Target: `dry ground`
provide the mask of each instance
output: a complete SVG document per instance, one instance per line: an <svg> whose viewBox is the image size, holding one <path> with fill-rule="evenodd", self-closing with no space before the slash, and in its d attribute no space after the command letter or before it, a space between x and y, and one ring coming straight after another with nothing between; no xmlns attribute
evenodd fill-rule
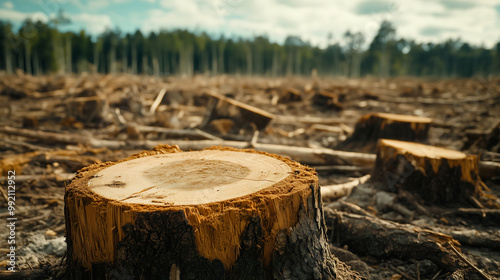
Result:
<svg viewBox="0 0 500 280"><path fill-rule="evenodd" d="M274 114L275 118L258 137L257 142L293 146L333 148L351 133L357 121L362 115L372 112L386 112L430 117L434 120L429 136L428 144L479 154L482 160L500 162L499 128L493 129L500 123L500 80L481 77L469 79L423 80L411 78L385 79L338 79L234 77L230 76L181 78L171 77L162 79L142 76L94 76L90 75L37 77L27 76L19 73L15 76L0 75L0 168L3 177L9 170L16 170L16 254L20 270L54 269L60 263L65 252L63 199L65 186L75 171L96 161L115 161L148 147L148 141L158 141L172 145L181 140L216 139L251 141L253 134L245 130L227 132L223 127L213 125L205 126L204 133L197 130L206 116L210 101L205 92L216 92ZM429 207L430 215L409 221L402 219L395 213L384 213L383 218L446 232L469 230L471 235L483 234L495 245L465 245L460 248L469 260L492 277L500 277L500 222L485 223L454 215L452 209ZM429 260L381 259L332 248L339 258L350 262L352 267L372 279L458 279L465 277L444 272ZM369 173L369 169L333 160L328 166L317 167L321 184L336 184ZM492 194L500 195L500 173L484 180ZM12 128L23 128L33 131L53 132L68 136L67 140L42 134L31 135L15 132ZM0 227L2 260L6 259L8 229L4 226ZM0 219L7 221L7 202L2 195L0 199ZM168 89L160 104L153 103L163 87ZM317 93L327 94L330 98L317 100ZM2 189L6 190L7 182L2 176ZM0 263L2 270L6 268L6 261Z"/></svg>

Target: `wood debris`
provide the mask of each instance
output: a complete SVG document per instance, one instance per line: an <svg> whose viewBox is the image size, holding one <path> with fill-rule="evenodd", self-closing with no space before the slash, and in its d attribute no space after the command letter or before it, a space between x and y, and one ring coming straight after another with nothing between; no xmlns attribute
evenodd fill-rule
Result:
<svg viewBox="0 0 500 280"><path fill-rule="evenodd" d="M498 148L498 121L500 117L500 80L458 79L427 81L408 78L386 79L337 79L296 77L269 78L225 76L168 77L164 78L128 75L31 76L18 71L17 75L1 76L0 89L0 180L5 183L7 170L16 170L18 187L17 197L18 213L31 232L19 232L19 241L22 245L32 233L49 238L59 238L65 236L63 203L64 187L79 169L93 164L119 160L160 144L177 145L184 151L199 150L218 145L275 153L315 167L324 193L327 224L334 234L331 242L359 256L352 264L374 279L387 279L396 274L403 278L427 279L477 275L481 271L491 278L500 277L500 255L488 248L498 248L498 210L500 187L500 152ZM415 179L413 188L392 184L401 190L397 192L379 184L387 183L386 176L373 173L377 167L375 151L377 140L406 130L402 128L391 128L389 134L358 132L357 122L365 116L388 116L388 114L411 115L418 125L409 123L410 130L419 132L408 139L477 156L477 169L471 169L474 188L459 195L449 182L456 180L442 175L437 180L443 184L431 198L421 199L431 191L419 190ZM458 251L479 270L472 269L445 242L452 242ZM359 136L366 141L356 147L346 148L351 140ZM39 263L19 263L25 268L34 267L33 274L38 273ZM47 263L59 263L60 257L46 254ZM406 175L393 161L392 173ZM392 233L409 242L407 247L402 246ZM327 223L335 220L342 235L336 235L334 225ZM0 198L0 208L8 205L3 194ZM443 163L438 169L446 172L451 165ZM462 202L456 206L449 202L459 197ZM372 252L366 248L365 244L371 244ZM377 226L380 231L366 230ZM335 195L329 196L330 185ZM390 128L389 121L382 128ZM365 180L369 173L373 180Z"/></svg>

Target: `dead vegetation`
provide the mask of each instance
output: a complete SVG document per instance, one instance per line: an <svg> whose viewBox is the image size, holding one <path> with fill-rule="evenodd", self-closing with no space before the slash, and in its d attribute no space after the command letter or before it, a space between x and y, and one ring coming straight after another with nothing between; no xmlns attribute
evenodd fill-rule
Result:
<svg viewBox="0 0 500 280"><path fill-rule="evenodd" d="M0 76L0 168L4 187L8 170L16 170L16 215L20 221L17 236L18 265L25 275L32 268L32 275L48 275L59 263L65 251L64 213L63 209L64 187L78 170L95 162L115 161L160 144L178 145L182 150L198 150L215 145L249 148L280 154L316 168L325 191L325 216L334 255L368 279L493 279L500 276L500 248L498 196L500 192L500 79L454 79L433 81L401 78L392 80L360 79L257 78L227 76L159 79L154 77L125 75L31 76L19 72L14 76ZM433 120L416 139L430 145L447 148L478 156L477 166L481 195L446 204L428 201L411 188L392 189L380 186L386 180L367 180L376 162L375 148L376 136L355 132L357 121L372 113L404 114ZM359 141L340 151L351 135L370 142L371 147L363 149ZM8 215L4 190L0 202L0 215L4 220ZM438 181L451 182L447 176L460 176L455 173L441 172ZM403 170L400 177L390 180L403 181L413 174ZM393 132L383 133L383 137L397 136L397 128L392 127ZM0 228L1 236L7 236L7 228Z"/></svg>

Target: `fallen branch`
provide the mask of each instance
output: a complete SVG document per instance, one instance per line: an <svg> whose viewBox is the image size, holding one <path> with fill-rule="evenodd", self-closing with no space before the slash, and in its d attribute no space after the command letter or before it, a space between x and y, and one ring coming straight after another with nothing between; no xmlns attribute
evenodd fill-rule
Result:
<svg viewBox="0 0 500 280"><path fill-rule="evenodd" d="M342 172L343 174L347 172L358 172L367 173L371 172L371 168L369 167L358 166L346 165L326 165L324 166L311 166L318 172Z"/></svg>
<svg viewBox="0 0 500 280"><path fill-rule="evenodd" d="M0 133L3 133L11 135L16 135L25 137L34 138L45 142L52 143L56 142L60 143L75 144L83 144L89 141L88 137L83 136L79 135L58 133L41 131L42 130L35 131L26 129L18 128L8 126L0 127Z"/></svg>
<svg viewBox="0 0 500 280"><path fill-rule="evenodd" d="M419 260L428 259L432 261L442 269L448 271L453 271L461 267L460 263L456 259L452 257L452 253L449 249L448 243L459 244L451 236L428 230L408 224L400 224L380 219L376 217L368 216L364 216L331 210L326 208L324 212L325 214L325 219L328 229L332 231L330 240L337 240L339 246L347 245L350 251L358 255L368 255L379 258L415 259Z"/></svg>
<svg viewBox="0 0 500 280"><path fill-rule="evenodd" d="M253 147L257 150L287 156L301 163L312 165L328 165L336 162L340 162L344 164L348 163L353 165L370 166L374 163L375 158L375 154L368 154L340 151L323 148L311 148L269 144L255 143ZM191 141L165 140L161 142L151 141L149 143L148 149L150 149L161 143L172 145L177 145L183 150L201 150L208 147L220 145L243 149L245 148L249 148L249 142L231 141L208 141L210 140Z"/></svg>
<svg viewBox="0 0 500 280"><path fill-rule="evenodd" d="M488 248L495 250L500 250L500 238L496 236L485 231L480 231L472 229L468 230L459 230L445 231L441 229L438 229L439 231L449 235L460 242L461 244L465 244L471 246L477 247Z"/></svg>
<svg viewBox="0 0 500 280"><path fill-rule="evenodd" d="M334 125L332 124L339 125L345 123L346 119L336 118L326 118L318 117L304 116L306 117L298 116L280 115L276 115L274 120L273 121L274 124L291 124L295 123L310 124L315 124Z"/></svg>
<svg viewBox="0 0 500 280"><path fill-rule="evenodd" d="M164 137L187 138L195 140L196 139L210 139L210 134L204 132L198 129L194 130L186 129L173 129L161 127L136 125L137 129L141 132L146 133L151 133L149 132L158 133L164 135Z"/></svg>
<svg viewBox="0 0 500 280"><path fill-rule="evenodd" d="M34 151L46 151L51 149L44 147L37 145L30 144L25 142L12 140L6 139L0 139L0 141L4 142L12 146L19 146L24 147L30 149Z"/></svg>
<svg viewBox="0 0 500 280"><path fill-rule="evenodd" d="M68 134L49 132L39 130L37 131L7 126L0 127L0 133L5 133L5 134L21 136L39 140L48 143L57 143L79 145L77 144L88 145L97 148L124 149L128 147L133 148L142 147L149 148L149 141L135 141L131 140L127 141L99 139L82 135ZM193 137L199 139L204 139L208 138L207 134L198 132L199 131L188 130L170 129L159 127L139 126L139 130L143 131L163 133L173 137Z"/></svg>
<svg viewBox="0 0 500 280"><path fill-rule="evenodd" d="M335 209L340 211L347 212L359 215L366 216L370 216L375 217L375 215L369 212L357 205L346 201L341 199L338 200L332 203L327 204L325 207L328 208Z"/></svg>
<svg viewBox="0 0 500 280"><path fill-rule="evenodd" d="M417 279L409 275L403 271L397 268L392 265L389 265L390 270L391 270L398 273L398 274L402 275L405 279L412 280L417 280Z"/></svg>
<svg viewBox="0 0 500 280"><path fill-rule="evenodd" d="M29 181L49 180L54 181L68 181L73 179L75 175L75 173L61 173L61 174L39 175L18 175L15 177L16 183L23 183ZM8 180L8 176L4 176L0 177L0 182L4 182Z"/></svg>
<svg viewBox="0 0 500 280"><path fill-rule="evenodd" d="M500 176L500 163L491 161L480 161L479 164L479 173L480 177L484 179Z"/></svg>
<svg viewBox="0 0 500 280"><path fill-rule="evenodd" d="M443 215L448 216L458 216L465 219L469 223L480 224L486 226L500 226L500 209L488 209L466 208L458 208L458 209L447 212Z"/></svg>
<svg viewBox="0 0 500 280"><path fill-rule="evenodd" d="M478 268L472 263L462 254L455 248L453 244L449 243L449 245L452 251L461 259L477 272L481 275L484 279L489 280L491 279L488 275Z"/></svg>
<svg viewBox="0 0 500 280"><path fill-rule="evenodd" d="M26 129L4 126L0 128L0 133L28 137L51 143L56 142L61 143L78 145L79 144L88 145L95 148L124 149L151 149L160 144L178 145L183 150L201 150L208 147L222 145L236 148L254 148L257 150L283 155L305 164L314 165L328 165L337 164L346 165L346 164L372 168L376 158L375 154L352 152L334 150L326 148L314 148L256 143L251 147L248 142L238 141L202 140L187 140L168 139L160 141L142 140L111 140L101 139L80 135L68 134L40 131L34 131ZM479 169L481 178L487 178L496 174L500 174L500 164L491 162L479 162ZM207 137L200 132L191 132L199 136ZM179 131L169 130L170 132L180 136ZM167 132L167 128L163 131Z"/></svg>
<svg viewBox="0 0 500 280"><path fill-rule="evenodd" d="M354 188L360 184L364 183L372 177L369 174L364 176L357 178L352 181L346 183L333 185L322 186L321 189L321 194L323 199L337 199L342 197L347 196L352 192L353 188Z"/></svg>
<svg viewBox="0 0 500 280"><path fill-rule="evenodd" d="M158 95L152 105L149 112L150 114L154 114L157 108L161 103L162 99L163 100L165 93L166 95L167 90L166 88L162 88L158 94Z"/></svg>

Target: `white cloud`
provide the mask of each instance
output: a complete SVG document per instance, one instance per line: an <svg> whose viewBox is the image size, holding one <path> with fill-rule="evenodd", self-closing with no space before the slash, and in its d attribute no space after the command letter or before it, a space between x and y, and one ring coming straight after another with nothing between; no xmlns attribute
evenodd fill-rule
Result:
<svg viewBox="0 0 500 280"><path fill-rule="evenodd" d="M332 31L338 39L346 29L359 21L359 17L355 15L351 17L346 16L349 5L341 4L334 4L321 0L307 2L296 0L292 2L284 1L279 2L259 0L252 1L232 0L212 0L207 2L195 0L175 1L161 0L160 4L163 9L152 10L143 22L142 29L147 32L154 31L164 28L191 28L229 36L233 35L247 37L258 35L267 35L271 40L283 43L287 35L298 35L314 44L326 45L327 33Z"/></svg>
<svg viewBox="0 0 500 280"><path fill-rule="evenodd" d="M98 11L107 7L118 4L133 1L131 0L105 0L107 1L99 0L59 0L59 3L64 4L64 2L67 2L72 4L79 8L82 11L94 11L92 12Z"/></svg>
<svg viewBox="0 0 500 280"><path fill-rule="evenodd" d="M408 1L401 4L403 8L401 14L396 14L394 23L397 29L398 36L416 40L422 42L441 42L450 38L460 38L464 41L478 45L483 43L488 47L492 47L500 38L496 30L500 29L500 22L497 17L496 13L492 4L485 1L478 1L469 8L459 8L451 10L440 4L434 1L426 1L418 3L412 1ZM435 30L435 33L429 32L424 32Z"/></svg>
<svg viewBox="0 0 500 280"><path fill-rule="evenodd" d="M287 35L297 35L315 45L326 46L328 33L332 33L334 42L342 42L345 31L362 32L365 36L366 46L370 43L383 20L392 21L397 31L397 36L422 42L436 42L459 37L474 44L485 43L489 48L500 39L495 31L500 29L500 18L495 10L496 0L460 0L456 2L449 0L426 0L406 1L384 0L371 1L363 0L336 1L326 0L254 0L250 1L238 0L140 0L153 3L158 8L151 10L144 10L141 6L151 6L140 4L136 13L132 15L125 13L118 15L129 19L125 25L122 21L120 27L126 30L132 30L137 27L145 32L156 31L163 29L185 28L190 30L205 31L212 35L219 35L249 37L257 35L266 35L273 41L283 43ZM113 27L111 19L118 23L117 16L95 15L96 11L116 7L119 12L119 2L132 0L61 0L75 5L84 13L70 17L73 22L77 23L93 34L101 32L107 27Z"/></svg>
<svg viewBox="0 0 500 280"><path fill-rule="evenodd" d="M12 2L8 1L4 3L3 6L8 9L12 9L14 8L14 4Z"/></svg>
<svg viewBox="0 0 500 280"><path fill-rule="evenodd" d="M71 23L77 26L81 26L81 28L86 30L86 32L93 34L98 34L104 32L108 28L112 28L112 22L110 16L105 15L83 13L79 14L68 15L71 20Z"/></svg>
<svg viewBox="0 0 500 280"><path fill-rule="evenodd" d="M39 20L43 22L47 22L48 19L45 13L41 12L27 13L20 12L6 9L0 9L0 18L3 20L10 21L14 23L21 23L25 20L29 18L33 21L37 21Z"/></svg>

